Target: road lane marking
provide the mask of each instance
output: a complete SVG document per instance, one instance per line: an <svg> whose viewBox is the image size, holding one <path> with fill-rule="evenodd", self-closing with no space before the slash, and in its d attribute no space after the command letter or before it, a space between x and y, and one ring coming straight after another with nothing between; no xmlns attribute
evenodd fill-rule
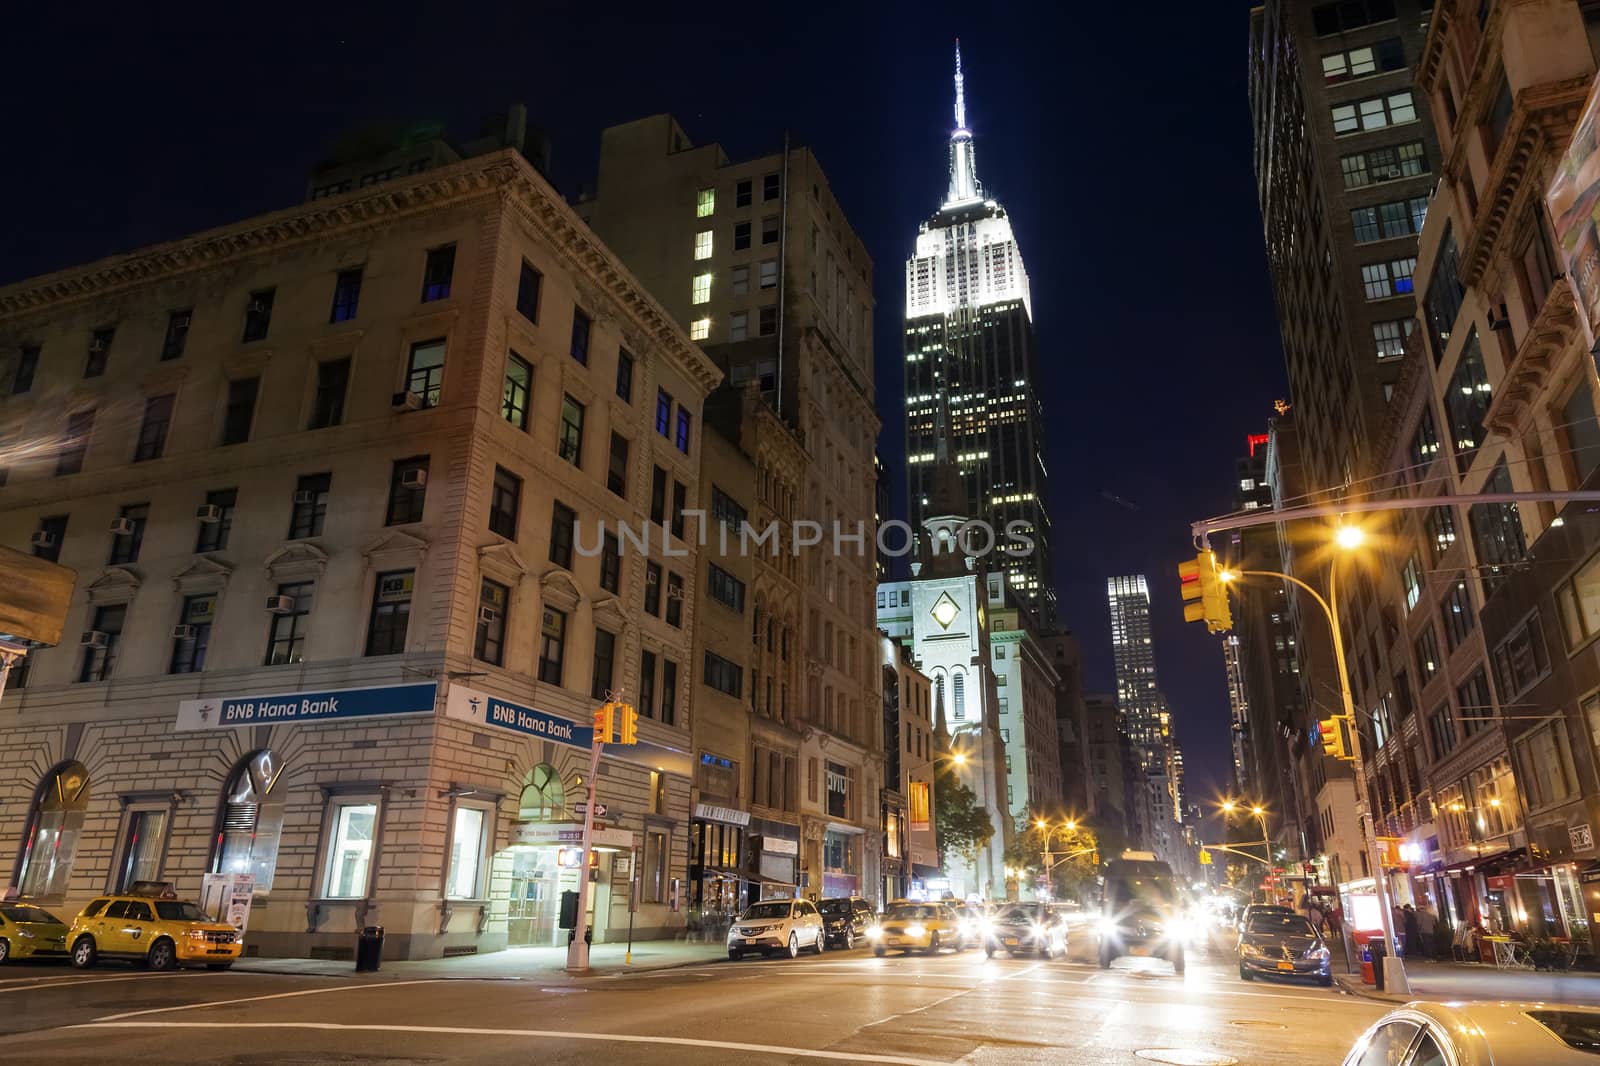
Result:
<svg viewBox="0 0 1600 1066"><path fill-rule="evenodd" d="M950 1061L901 1056L712 1040L700 1038L546 1030L440 1026L362 1024L320 1022L266 1022L96 1021L62 1028L67 1029L129 1028L168 1029L292 1029L349 1032L407 1033L431 1035L508 1037L691 1047L780 1056L854 1062L893 1064L897 1066L951 1066Z"/></svg>
<svg viewBox="0 0 1600 1066"><path fill-rule="evenodd" d="M445 979L419 979L404 981L389 981L344 985L327 988L309 989L216 1001L210 1001L139 1010L95 1018L94 1023L119 1022L124 1019L154 1014L224 1006L297 997L382 988L390 988L431 983L445 983Z"/></svg>
<svg viewBox="0 0 1600 1066"><path fill-rule="evenodd" d="M58 987L74 987L104 983L110 983L176 977L198 977L200 974L182 973L153 973L151 974L136 974L112 977L55 979L40 983L0 988L0 995L4 994L39 990Z"/></svg>

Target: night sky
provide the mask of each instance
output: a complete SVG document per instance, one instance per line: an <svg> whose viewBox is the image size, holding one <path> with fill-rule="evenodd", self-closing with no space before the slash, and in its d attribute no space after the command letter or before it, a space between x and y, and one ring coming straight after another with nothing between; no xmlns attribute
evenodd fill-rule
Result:
<svg viewBox="0 0 1600 1066"><path fill-rule="evenodd" d="M1181 621L1175 566L1190 550L1189 521L1231 509L1233 462L1286 390L1254 194L1245 80L1248 4L1082 5L746 3L653 4L625 17L619 4L499 4L477 16L473 4L387 5L372 9L214 4L183 12L134 5L15 15L1 75L10 162L0 173L9 218L0 233L0 281L7 282L297 203L309 168L344 129L377 121L434 119L470 136L482 114L521 100L553 140L553 181L569 197L593 177L601 128L657 111L673 111L697 143L720 141L734 159L777 150L785 128L813 147L876 264L878 400L886 459L903 456L900 338L904 267L919 221L937 208L946 184L953 37L961 37L979 177L1011 213L1030 275L1041 352L1061 615L1084 644L1091 691L1113 687L1105 576L1142 571L1151 579L1158 667L1186 751L1193 797L1204 800L1222 790L1230 760L1223 662L1216 639Z"/></svg>

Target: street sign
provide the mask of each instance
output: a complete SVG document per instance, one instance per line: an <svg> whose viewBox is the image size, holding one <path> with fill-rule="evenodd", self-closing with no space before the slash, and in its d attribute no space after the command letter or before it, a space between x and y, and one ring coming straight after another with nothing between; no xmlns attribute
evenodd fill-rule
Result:
<svg viewBox="0 0 1600 1066"><path fill-rule="evenodd" d="M588 806L587 801L578 801L573 804L573 809L575 814L580 816L586 813ZM603 803L595 803L595 817L602 818L606 816L608 811L607 805Z"/></svg>

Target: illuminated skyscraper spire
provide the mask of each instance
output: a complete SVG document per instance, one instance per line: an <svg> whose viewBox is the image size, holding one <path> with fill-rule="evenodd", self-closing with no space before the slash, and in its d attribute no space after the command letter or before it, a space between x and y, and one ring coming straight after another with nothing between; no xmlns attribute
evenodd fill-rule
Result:
<svg viewBox="0 0 1600 1066"><path fill-rule="evenodd" d="M962 73L959 40L957 38L955 50L955 126L951 134L950 182L945 207L982 199L982 189L976 177L974 150L971 131L967 128L964 92L964 77Z"/></svg>

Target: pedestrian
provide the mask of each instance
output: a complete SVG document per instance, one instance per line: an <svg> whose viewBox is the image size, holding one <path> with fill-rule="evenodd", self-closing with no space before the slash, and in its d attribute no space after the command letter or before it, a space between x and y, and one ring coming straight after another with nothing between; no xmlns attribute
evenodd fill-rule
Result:
<svg viewBox="0 0 1600 1066"><path fill-rule="evenodd" d="M1423 950L1419 919L1413 904L1406 904L1403 909L1402 916L1402 924L1404 931L1404 954L1407 958L1420 956Z"/></svg>
<svg viewBox="0 0 1600 1066"><path fill-rule="evenodd" d="M1314 899L1308 898L1308 917L1314 928L1319 930L1323 927L1324 913L1319 903Z"/></svg>
<svg viewBox="0 0 1600 1066"><path fill-rule="evenodd" d="M1421 938L1422 954L1432 958L1436 953L1435 946L1436 942L1437 920L1431 909L1425 905L1417 909L1416 916Z"/></svg>
<svg viewBox="0 0 1600 1066"><path fill-rule="evenodd" d="M1342 907L1338 902L1334 902L1330 909L1325 912L1325 919L1332 935L1336 936L1340 935L1342 926Z"/></svg>

